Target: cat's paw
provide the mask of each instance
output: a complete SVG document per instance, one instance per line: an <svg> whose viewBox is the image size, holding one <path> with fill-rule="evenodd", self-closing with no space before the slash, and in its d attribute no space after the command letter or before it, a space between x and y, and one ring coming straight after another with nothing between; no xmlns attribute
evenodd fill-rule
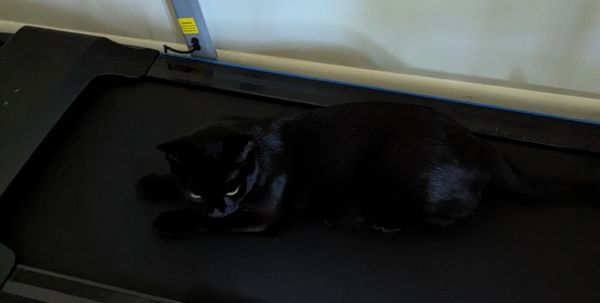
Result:
<svg viewBox="0 0 600 303"><path fill-rule="evenodd" d="M206 232L206 228L202 224L205 218L205 217L196 210L187 209L185 210L167 211L160 214L154 221L154 229L161 235L167 237L179 237L188 236L204 232Z"/></svg>
<svg viewBox="0 0 600 303"><path fill-rule="evenodd" d="M170 176L153 173L139 179L136 184L137 195L142 199L150 201L168 201L175 200L181 197L181 193Z"/></svg>

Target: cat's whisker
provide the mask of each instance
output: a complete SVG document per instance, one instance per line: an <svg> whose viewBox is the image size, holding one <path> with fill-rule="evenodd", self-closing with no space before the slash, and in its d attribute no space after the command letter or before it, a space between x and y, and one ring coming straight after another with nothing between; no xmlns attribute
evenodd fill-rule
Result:
<svg viewBox="0 0 600 303"><path fill-rule="evenodd" d="M238 208L238 211L252 213L259 213L262 211L258 209L250 206L243 206L243 205Z"/></svg>

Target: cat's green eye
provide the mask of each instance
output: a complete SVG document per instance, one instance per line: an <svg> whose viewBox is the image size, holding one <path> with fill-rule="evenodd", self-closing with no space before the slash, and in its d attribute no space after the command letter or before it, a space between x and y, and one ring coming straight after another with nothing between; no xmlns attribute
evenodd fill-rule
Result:
<svg viewBox="0 0 600 303"><path fill-rule="evenodd" d="M239 192L241 185L239 185L235 187L235 189L229 192L225 193L225 195L230 197L233 196L234 196Z"/></svg>

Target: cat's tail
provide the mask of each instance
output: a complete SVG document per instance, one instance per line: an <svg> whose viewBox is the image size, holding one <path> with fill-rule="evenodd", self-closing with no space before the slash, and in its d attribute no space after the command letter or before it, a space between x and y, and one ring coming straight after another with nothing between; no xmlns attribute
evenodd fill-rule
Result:
<svg viewBox="0 0 600 303"><path fill-rule="evenodd" d="M600 181L594 180L566 181L546 180L542 178L533 178L525 175L507 158L500 155L495 169L494 178L494 184L496 188L517 196L519 201L530 203L582 203L600 206Z"/></svg>

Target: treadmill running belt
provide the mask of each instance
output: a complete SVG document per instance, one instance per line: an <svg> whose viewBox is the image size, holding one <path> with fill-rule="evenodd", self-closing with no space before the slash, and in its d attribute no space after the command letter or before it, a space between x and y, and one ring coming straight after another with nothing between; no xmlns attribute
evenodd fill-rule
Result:
<svg viewBox="0 0 600 303"><path fill-rule="evenodd" d="M72 123L30 171L29 178L18 178L18 189L12 190L5 219L0 222L0 240L15 251L19 263L80 278L186 302L596 302L600 301L600 209L578 204L544 205L523 205L502 200L486 204L475 217L449 229L413 231L389 234L350 231L315 222L287 230L273 237L262 237L251 234L208 234L188 239L175 240L163 239L153 232L151 222L162 211L183 205L141 202L135 195L134 184L138 177L151 172L166 170L165 160L154 145L191 130L201 124L231 115L260 116L304 110L293 105L169 83L142 80L104 84L99 91L87 94L76 103L86 105L82 115ZM573 179L585 172L600 175L600 161L596 158L506 143L489 141L527 171L553 178Z"/></svg>

